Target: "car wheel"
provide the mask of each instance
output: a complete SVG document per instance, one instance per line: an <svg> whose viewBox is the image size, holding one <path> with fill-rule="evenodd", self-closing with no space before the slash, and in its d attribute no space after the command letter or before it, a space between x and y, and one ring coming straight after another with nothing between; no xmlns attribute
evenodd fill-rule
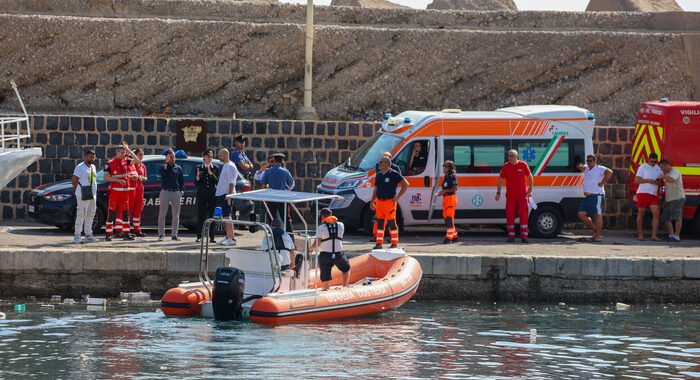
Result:
<svg viewBox="0 0 700 380"><path fill-rule="evenodd" d="M361 226L367 235L368 236L373 236L374 220L374 211L373 211L368 207L367 206L363 214L362 220L362 224Z"/></svg>
<svg viewBox="0 0 700 380"><path fill-rule="evenodd" d="M99 234L101 232L103 225L104 227L105 219L104 212L98 207L97 207L94 218L93 219L92 227L93 235Z"/></svg>
<svg viewBox="0 0 700 380"><path fill-rule="evenodd" d="M529 231L534 237L549 238L553 238L558 236L561 232L563 225L563 219L561 214L555 206L551 205L542 205L531 212L529 219Z"/></svg>

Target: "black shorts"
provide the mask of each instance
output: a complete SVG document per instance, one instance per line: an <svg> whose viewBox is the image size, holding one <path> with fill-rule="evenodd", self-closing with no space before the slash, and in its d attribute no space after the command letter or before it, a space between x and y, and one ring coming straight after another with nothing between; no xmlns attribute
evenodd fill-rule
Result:
<svg viewBox="0 0 700 380"><path fill-rule="evenodd" d="M347 258L344 253L340 252L335 253L335 258L332 257L333 254L330 252L321 252L319 255L318 260L320 271L320 277L322 282L331 281L331 271L334 264L340 271L344 273L350 271L350 264Z"/></svg>

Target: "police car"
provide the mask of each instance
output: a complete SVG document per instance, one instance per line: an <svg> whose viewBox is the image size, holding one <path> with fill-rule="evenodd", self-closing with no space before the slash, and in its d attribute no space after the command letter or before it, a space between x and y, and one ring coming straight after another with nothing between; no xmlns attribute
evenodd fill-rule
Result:
<svg viewBox="0 0 700 380"><path fill-rule="evenodd" d="M40 186L31 191L28 207L28 215L35 221L65 229L72 229L75 222L76 199L70 179ZM142 160L146 167L148 180L144 184L144 209L142 215L142 228L157 228L160 186L161 181L159 169L164 163L164 155L148 155ZM176 158L176 164L182 167L185 185L185 193L181 200L180 225L192 231L196 231L197 219L196 195L197 189L195 183L196 167L204 162L201 157ZM104 170L100 170L97 174L97 209L93 224L93 233L98 233L104 225L108 207L109 185L103 178ZM234 206L238 212L238 218L244 220L256 220L253 201L235 200ZM239 174L236 184L236 192L244 192L251 189L251 183ZM217 160L211 161L221 167L223 163ZM170 209L166 220L170 221Z"/></svg>

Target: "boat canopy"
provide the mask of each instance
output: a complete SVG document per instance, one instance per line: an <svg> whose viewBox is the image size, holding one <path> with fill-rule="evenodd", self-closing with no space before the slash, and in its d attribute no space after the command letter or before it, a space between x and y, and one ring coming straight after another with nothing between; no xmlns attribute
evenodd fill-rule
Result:
<svg viewBox="0 0 700 380"><path fill-rule="evenodd" d="M270 188L227 195L227 198L257 201L269 202L288 203L292 204L297 203L309 202L328 199L344 199L340 196L331 194L309 193L281 190L269 189Z"/></svg>

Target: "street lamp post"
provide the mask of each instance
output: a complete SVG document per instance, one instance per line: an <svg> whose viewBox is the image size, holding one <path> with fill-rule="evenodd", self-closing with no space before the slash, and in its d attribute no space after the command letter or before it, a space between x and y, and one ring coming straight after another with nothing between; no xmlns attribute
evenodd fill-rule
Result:
<svg viewBox="0 0 700 380"><path fill-rule="evenodd" d="M313 0L307 0L305 51L304 80L304 93L303 106L298 109L297 114L297 119L302 120L317 120L318 118L315 109L312 105L312 74L313 38Z"/></svg>

